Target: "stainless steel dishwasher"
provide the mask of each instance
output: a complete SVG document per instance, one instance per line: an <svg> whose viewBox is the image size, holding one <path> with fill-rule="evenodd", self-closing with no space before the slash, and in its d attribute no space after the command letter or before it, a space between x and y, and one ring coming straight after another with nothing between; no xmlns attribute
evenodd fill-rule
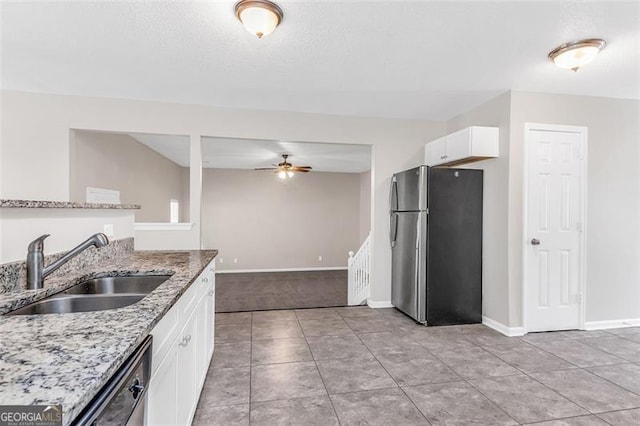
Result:
<svg viewBox="0 0 640 426"><path fill-rule="evenodd" d="M73 425L110 426L133 426L145 426L145 406L148 384L151 372L152 336L148 336L143 342L82 412L72 423Z"/></svg>

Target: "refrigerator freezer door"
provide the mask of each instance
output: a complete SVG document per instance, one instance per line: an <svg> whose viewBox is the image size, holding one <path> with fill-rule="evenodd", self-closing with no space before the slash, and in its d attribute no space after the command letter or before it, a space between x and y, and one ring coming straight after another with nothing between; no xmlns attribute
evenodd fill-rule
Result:
<svg viewBox="0 0 640 426"><path fill-rule="evenodd" d="M417 321L425 322L425 271L426 257L423 251L425 246L424 229L426 212L401 212L395 213L396 233L395 244L392 248L392 304L397 308Z"/></svg>
<svg viewBox="0 0 640 426"><path fill-rule="evenodd" d="M482 319L482 257L483 175L481 170L431 168L429 175L430 182L429 195L429 227L427 295L427 325L437 325L479 323Z"/></svg>
<svg viewBox="0 0 640 426"><path fill-rule="evenodd" d="M390 198L390 211L416 211L427 209L426 184L427 169L425 165L419 167L395 174L392 179Z"/></svg>

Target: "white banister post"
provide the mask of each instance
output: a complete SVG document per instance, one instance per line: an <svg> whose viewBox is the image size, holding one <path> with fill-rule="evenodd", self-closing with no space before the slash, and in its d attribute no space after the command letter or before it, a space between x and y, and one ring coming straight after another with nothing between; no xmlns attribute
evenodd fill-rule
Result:
<svg viewBox="0 0 640 426"><path fill-rule="evenodd" d="M352 268L354 252L349 250L348 255L349 255L348 262L348 305L351 305L353 303L354 295L354 285L353 266Z"/></svg>

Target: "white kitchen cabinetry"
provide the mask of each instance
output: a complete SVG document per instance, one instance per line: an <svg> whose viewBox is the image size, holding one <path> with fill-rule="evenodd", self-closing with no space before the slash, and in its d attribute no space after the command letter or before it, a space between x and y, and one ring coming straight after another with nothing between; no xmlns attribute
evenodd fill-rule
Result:
<svg viewBox="0 0 640 426"><path fill-rule="evenodd" d="M177 343L177 362L178 370L176 388L178 390L177 401L177 425L185 425L190 424L195 410L200 389L197 387L199 378L196 362L197 348L197 325L198 311L192 313Z"/></svg>
<svg viewBox="0 0 640 426"><path fill-rule="evenodd" d="M211 359L214 351L215 323L215 276L213 271L211 275L214 280L210 284L206 300L206 317L210 322L206 328L207 332L206 341L206 359Z"/></svg>
<svg viewBox="0 0 640 426"><path fill-rule="evenodd" d="M213 266L207 266L208 274L203 277L203 284L204 294L197 309L198 317L198 330L197 347L196 364L198 367L198 371L206 371L214 349L214 343L215 320L214 316L215 302L215 270ZM198 383L201 389L207 374L205 374L200 377Z"/></svg>
<svg viewBox="0 0 640 426"><path fill-rule="evenodd" d="M495 127L472 126L440 138L426 144L425 149L425 164L429 166L455 166L483 160L490 158L495 158L499 156L499 129Z"/></svg>
<svg viewBox="0 0 640 426"><path fill-rule="evenodd" d="M152 373L148 392L147 426L163 425L187 425L191 424L214 349L214 329L215 268L213 260L154 328L151 333L154 337L152 361Z"/></svg>
<svg viewBox="0 0 640 426"><path fill-rule="evenodd" d="M425 150L426 160L425 164L429 166L435 165L436 161L430 162L430 159L444 160L446 153L446 137L442 137L426 144Z"/></svg>
<svg viewBox="0 0 640 426"><path fill-rule="evenodd" d="M178 371L177 364L177 351L173 350L168 353L157 366L156 373L151 380L147 396L147 425L151 426L160 425L177 425L177 406L176 402L178 397L176 384Z"/></svg>

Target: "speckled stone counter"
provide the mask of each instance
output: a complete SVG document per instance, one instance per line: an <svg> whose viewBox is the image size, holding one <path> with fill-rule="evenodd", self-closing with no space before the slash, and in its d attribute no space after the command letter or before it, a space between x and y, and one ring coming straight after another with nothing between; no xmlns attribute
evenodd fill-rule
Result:
<svg viewBox="0 0 640 426"><path fill-rule="evenodd" d="M76 202L51 201L41 200L22 200L0 199L0 208L28 208L32 209L37 208L44 209L44 208L67 209L122 209L133 210L140 209L142 206L135 204L120 204L98 203Z"/></svg>
<svg viewBox="0 0 640 426"><path fill-rule="evenodd" d="M70 287L90 277L141 274L153 275L171 273L172 277L139 302L120 309L84 313L13 316L0 315L0 405L27 404L61 404L63 408L63 422L66 426L74 419L150 332L155 325L172 306L217 254L216 250L176 252L144 251L126 253L115 259L47 281L43 290L22 291L0 294L0 312L6 312Z"/></svg>

